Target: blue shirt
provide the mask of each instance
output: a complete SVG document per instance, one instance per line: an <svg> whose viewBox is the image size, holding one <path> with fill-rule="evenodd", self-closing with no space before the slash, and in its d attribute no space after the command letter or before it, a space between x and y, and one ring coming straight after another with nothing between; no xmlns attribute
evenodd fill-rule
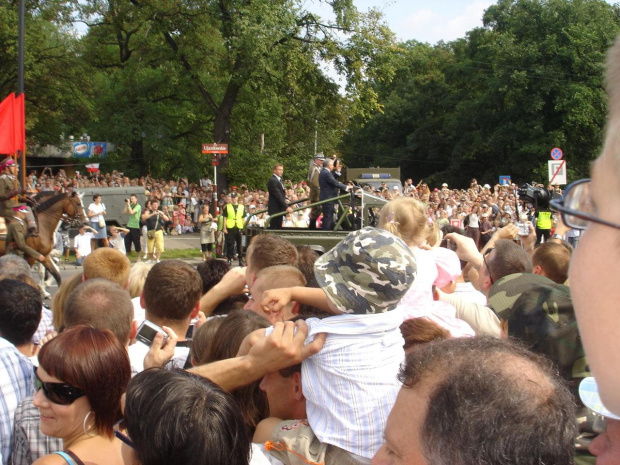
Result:
<svg viewBox="0 0 620 465"><path fill-rule="evenodd" d="M33 365L29 359L18 351L15 346L0 336L0 454L2 461L2 465L8 465L11 451L11 439L13 428L15 410L22 399L34 393L34 379Z"/></svg>

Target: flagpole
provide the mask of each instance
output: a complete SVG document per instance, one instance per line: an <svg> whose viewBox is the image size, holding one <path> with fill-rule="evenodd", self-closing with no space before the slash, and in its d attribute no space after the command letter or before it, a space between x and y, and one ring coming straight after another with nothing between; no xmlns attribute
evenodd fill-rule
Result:
<svg viewBox="0 0 620 465"><path fill-rule="evenodd" d="M19 96L24 93L24 64L25 48L24 44L25 26L25 0L19 0L19 13L18 36L18 73L17 92L16 96ZM24 148L24 152L21 157L18 158L19 167L21 172L22 180L22 185L25 189L26 183L26 161L25 146ZM24 126L25 124L25 115L24 117ZM15 155L17 159L17 152Z"/></svg>

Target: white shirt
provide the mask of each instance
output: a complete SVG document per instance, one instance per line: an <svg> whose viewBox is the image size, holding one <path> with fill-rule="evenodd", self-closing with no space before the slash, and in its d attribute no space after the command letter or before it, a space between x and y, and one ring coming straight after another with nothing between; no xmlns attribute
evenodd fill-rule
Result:
<svg viewBox="0 0 620 465"><path fill-rule="evenodd" d="M83 257L84 257L90 254L92 250L91 247L91 241L93 237L93 233L89 232L84 233L76 235L74 239L74 249Z"/></svg>
<svg viewBox="0 0 620 465"><path fill-rule="evenodd" d="M105 205L102 203L98 204L98 205L94 203L94 202L89 205L88 209L91 213L95 213L95 215L90 217L89 220L91 222L98 222L100 218L105 218L99 214L106 210Z"/></svg>
<svg viewBox="0 0 620 465"><path fill-rule="evenodd" d="M109 242L113 248L119 251L125 255L126 251L124 239L124 234L119 232L116 237L111 237L109 238Z"/></svg>
<svg viewBox="0 0 620 465"><path fill-rule="evenodd" d="M149 350L149 346L137 340L133 345L129 346L128 351L130 362L132 369L136 374L144 370L144 359ZM175 349L175 353L173 359L166 366L166 368L178 368L183 369L185 365L186 361L189 356L189 347L181 347L177 346Z"/></svg>
<svg viewBox="0 0 620 465"><path fill-rule="evenodd" d="M369 459L377 452L383 442L382 437L387 418L395 402L400 386L396 376L404 359L403 340L399 327L403 320L402 312L394 310L388 312L369 315L348 314L329 317L321 320L312 318L306 321L309 327L308 339L312 340L317 333L326 332L328 336L321 351L302 362L302 386L305 397L309 424L321 442L335 445L347 451Z"/></svg>

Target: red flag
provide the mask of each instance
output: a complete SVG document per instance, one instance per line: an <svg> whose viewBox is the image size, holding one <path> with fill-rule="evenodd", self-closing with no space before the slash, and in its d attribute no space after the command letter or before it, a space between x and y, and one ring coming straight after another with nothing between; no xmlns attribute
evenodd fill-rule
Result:
<svg viewBox="0 0 620 465"><path fill-rule="evenodd" d="M14 112L15 100L15 94L11 92L0 104L0 154L11 154L15 153L15 116Z"/></svg>
<svg viewBox="0 0 620 465"><path fill-rule="evenodd" d="M16 97L15 96L14 111L14 126L15 136L14 140L15 144L14 152L20 151L21 153L25 153L25 94L23 93Z"/></svg>

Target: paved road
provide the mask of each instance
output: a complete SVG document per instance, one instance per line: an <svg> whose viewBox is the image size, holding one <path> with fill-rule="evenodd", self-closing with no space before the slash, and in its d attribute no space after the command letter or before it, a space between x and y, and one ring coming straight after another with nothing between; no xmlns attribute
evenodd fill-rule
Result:
<svg viewBox="0 0 620 465"><path fill-rule="evenodd" d="M193 233L176 236L165 236L165 246L167 250L182 249L200 249L200 237L199 233ZM75 266L73 257L70 263L63 262L59 263L61 279L64 280L74 274L82 272L82 266ZM185 262L195 266L201 262L201 258L190 258L186 259L181 259ZM58 288L55 282L55 283L47 288L48 292L53 296ZM51 299L45 299L48 304L51 302Z"/></svg>

